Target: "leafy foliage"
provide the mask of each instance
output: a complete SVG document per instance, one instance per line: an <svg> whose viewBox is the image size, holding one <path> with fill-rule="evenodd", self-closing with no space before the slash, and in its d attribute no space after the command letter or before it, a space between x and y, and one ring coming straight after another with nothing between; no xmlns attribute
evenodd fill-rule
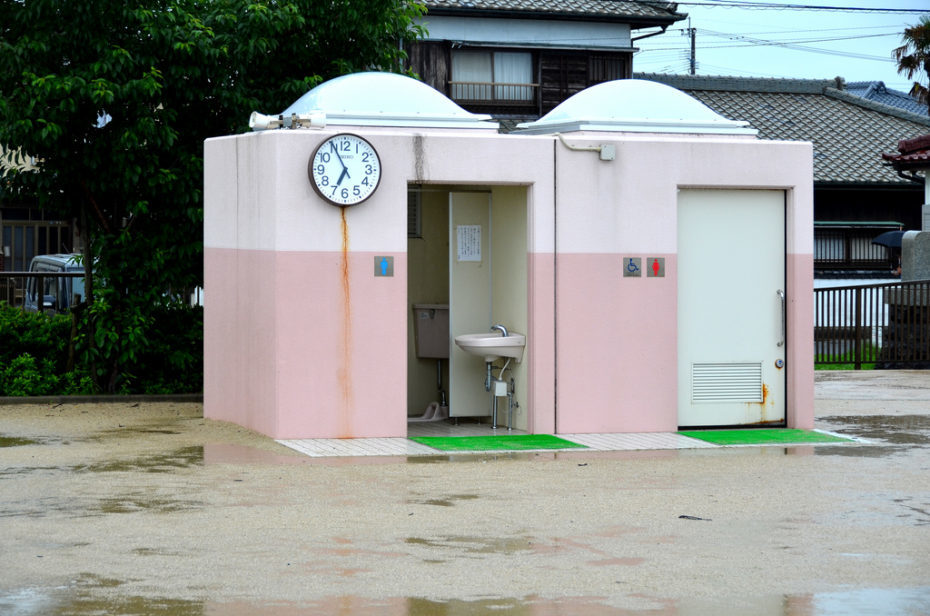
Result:
<svg viewBox="0 0 930 616"><path fill-rule="evenodd" d="M36 195L41 205L77 222L85 245L85 267L92 263L96 282L86 285L87 309L79 310L84 364L98 389L111 392L133 390L147 380L140 365L144 358L166 350L162 316L180 311L179 293L202 284L202 146L204 138L245 131L250 110L279 111L319 82L343 73L370 69L399 70L404 56L402 44L422 34L412 20L424 11L422 5L404 0L305 0L254 2L249 0L87 0L83 2L0 0L0 143L19 148L40 160L40 171L15 174L7 180L16 191ZM191 366L192 360L174 359L176 366Z"/></svg>
<svg viewBox="0 0 930 616"><path fill-rule="evenodd" d="M91 377L85 368L68 369L69 337L72 327L72 317L67 315L31 313L0 303L0 396L22 396L70 394L90 394L96 392ZM124 374L117 392L156 394L202 391L203 375L202 331L203 321L203 308L177 305L157 309L151 313L149 329L154 335L134 350L131 362L127 361L126 366L132 366L137 372ZM79 338L76 342L78 351L87 351L86 342ZM97 332L106 331L102 326Z"/></svg>
<svg viewBox="0 0 930 616"><path fill-rule="evenodd" d="M67 370L69 333L71 329L71 317L64 315L46 315L35 313L27 313L0 303L0 396L21 396L63 394L83 394L92 393L93 385L89 376L81 371Z"/></svg>
<svg viewBox="0 0 930 616"><path fill-rule="evenodd" d="M912 79L916 76L920 78L922 72L925 79L930 77L930 16L921 16L917 25L906 28L902 36L903 45L893 50L893 55L898 64L898 72L904 74L908 79ZM930 113L930 95L928 95L928 88L915 80L909 93L928 105L928 113Z"/></svg>

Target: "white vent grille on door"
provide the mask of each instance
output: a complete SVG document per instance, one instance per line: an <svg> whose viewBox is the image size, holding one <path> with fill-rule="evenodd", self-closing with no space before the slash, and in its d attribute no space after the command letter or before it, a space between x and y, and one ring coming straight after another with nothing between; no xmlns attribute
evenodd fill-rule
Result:
<svg viewBox="0 0 930 616"><path fill-rule="evenodd" d="M710 363L692 364L692 402L763 402L762 363Z"/></svg>

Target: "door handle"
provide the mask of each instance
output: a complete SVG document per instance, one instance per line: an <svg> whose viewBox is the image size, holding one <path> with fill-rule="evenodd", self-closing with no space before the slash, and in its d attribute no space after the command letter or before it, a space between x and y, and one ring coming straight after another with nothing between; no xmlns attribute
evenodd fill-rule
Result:
<svg viewBox="0 0 930 616"><path fill-rule="evenodd" d="M779 288L776 292L780 299L781 311L781 339L776 345L780 347L784 346L786 341L786 299L785 292Z"/></svg>

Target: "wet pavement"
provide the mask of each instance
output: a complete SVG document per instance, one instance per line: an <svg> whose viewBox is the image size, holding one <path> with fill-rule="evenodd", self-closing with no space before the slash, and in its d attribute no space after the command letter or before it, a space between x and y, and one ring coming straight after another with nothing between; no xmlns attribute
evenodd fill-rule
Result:
<svg viewBox="0 0 930 616"><path fill-rule="evenodd" d="M0 615L270 615L340 614L443 615L472 614L718 614L801 615L930 613L930 372L877 371L817 373L817 427L860 439L848 445L621 452L504 453L460 456L311 459L237 426L204 420L196 403L115 403L95 405L21 405L0 407L0 581Z"/></svg>

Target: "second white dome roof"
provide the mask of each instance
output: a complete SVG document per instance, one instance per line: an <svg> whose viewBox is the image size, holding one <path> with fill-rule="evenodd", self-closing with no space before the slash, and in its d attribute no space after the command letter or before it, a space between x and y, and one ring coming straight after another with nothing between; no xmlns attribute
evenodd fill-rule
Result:
<svg viewBox="0 0 930 616"><path fill-rule="evenodd" d="M754 135L758 132L748 127L748 122L730 120L718 114L694 98L670 86L646 80L624 79L597 84L573 95L537 121L517 125L521 133L544 134L587 130L593 131L735 134Z"/></svg>

